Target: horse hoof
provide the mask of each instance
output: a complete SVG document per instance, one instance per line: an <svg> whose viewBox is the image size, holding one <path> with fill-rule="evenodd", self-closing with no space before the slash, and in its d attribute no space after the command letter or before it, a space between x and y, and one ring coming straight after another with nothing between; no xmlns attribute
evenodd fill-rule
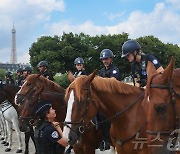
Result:
<svg viewBox="0 0 180 154"><path fill-rule="evenodd" d="M4 146L8 146L9 144L7 141L4 145Z"/></svg>
<svg viewBox="0 0 180 154"><path fill-rule="evenodd" d="M1 144L5 144L6 142L7 141L2 141Z"/></svg>
<svg viewBox="0 0 180 154"><path fill-rule="evenodd" d="M6 150L5 148L5 152L7 152L11 151L11 148L7 148Z"/></svg>
<svg viewBox="0 0 180 154"><path fill-rule="evenodd" d="M15 152L18 153L22 153L22 150L19 149Z"/></svg>
<svg viewBox="0 0 180 154"><path fill-rule="evenodd" d="M4 137L1 137L0 140L4 140Z"/></svg>

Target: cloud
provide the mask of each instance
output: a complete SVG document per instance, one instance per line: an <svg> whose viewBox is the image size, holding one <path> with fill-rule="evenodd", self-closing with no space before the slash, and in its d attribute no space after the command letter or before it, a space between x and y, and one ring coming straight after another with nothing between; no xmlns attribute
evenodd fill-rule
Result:
<svg viewBox="0 0 180 154"><path fill-rule="evenodd" d="M157 3L155 6L153 11L149 13L145 13L140 11L134 11L130 14L126 20L120 22L115 25L109 26L98 26L93 23L93 21L89 20L85 21L84 23L78 24L75 25L73 21L60 21L60 22L47 25L47 31L49 28L49 32L53 35L62 35L63 31L67 33L70 32L78 33L82 32L93 36L103 34L118 34L124 32L128 33L130 34L130 38L137 38L143 36L149 35L153 35L161 40L166 43L179 43L180 33L179 24L180 26L180 14L178 14L173 6L179 1L177 0L167 0L168 2L161 3ZM116 16L112 16L113 19ZM118 15L122 15L121 13Z"/></svg>
<svg viewBox="0 0 180 154"><path fill-rule="evenodd" d="M118 20L124 16L125 15L125 11L123 12L116 13L112 13L104 12L103 15L105 16L111 21L116 20L114 19L118 19Z"/></svg>
<svg viewBox="0 0 180 154"><path fill-rule="evenodd" d="M11 30L14 22L17 33L16 34L16 38L18 55L23 55L26 50L30 47L31 43L36 39L33 38L37 38L39 34L36 33L36 29L37 31L41 31L43 27L42 26L44 23L49 21L53 12L54 11L63 12L65 9L64 1L62 0L10 0L0 0L0 35L0 53L3 53L9 47L11 47ZM0 61L9 61L10 57L6 54L2 55L4 56L0 56ZM36 28L40 25L41 29ZM10 53L9 49L6 53ZM19 58L23 61L25 59Z"/></svg>

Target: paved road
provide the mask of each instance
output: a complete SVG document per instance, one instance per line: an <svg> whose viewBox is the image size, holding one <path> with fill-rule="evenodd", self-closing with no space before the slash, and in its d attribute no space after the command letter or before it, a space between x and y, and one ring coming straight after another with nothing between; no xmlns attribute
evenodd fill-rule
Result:
<svg viewBox="0 0 180 154"><path fill-rule="evenodd" d="M12 147L10 152L5 152L5 150L7 147L2 144L0 144L0 154L16 154L16 151L18 147L18 142L16 138L16 134L14 130L13 132ZM29 149L29 154L34 154L35 152L34 146L31 139L30 138ZM96 150L96 154L112 154L112 152L110 150L102 152L98 150ZM23 152L21 153L24 153L24 148L25 150L24 145L25 145L24 140L24 133L21 133L23 146ZM0 143L2 142L1 140ZM73 154L73 152L71 153Z"/></svg>

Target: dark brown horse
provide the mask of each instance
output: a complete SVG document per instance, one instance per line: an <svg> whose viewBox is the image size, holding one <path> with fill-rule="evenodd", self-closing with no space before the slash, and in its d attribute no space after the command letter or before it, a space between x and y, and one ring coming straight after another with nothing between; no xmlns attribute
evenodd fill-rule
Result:
<svg viewBox="0 0 180 154"><path fill-rule="evenodd" d="M16 95L15 99L15 103L20 106L21 106L22 109L20 117L20 121L21 127L25 132L28 127L30 123L31 124L35 117L33 115L35 106L37 105L38 101L43 100L49 100L52 102L52 106L56 111L56 119L57 117L58 121L63 122L65 118L66 112L66 105L64 99L65 90L62 87L55 83L38 74L32 74L34 75L29 75L26 79L24 84L23 84L21 88Z"/></svg>
<svg viewBox="0 0 180 154"><path fill-rule="evenodd" d="M88 76L81 76L75 79L69 86L66 91L66 99L68 99L68 113L66 118L67 122L71 123L71 127L69 131L62 133L66 134L69 139L69 143L72 145L76 143L84 132L91 127L90 124L91 119L96 115L98 111L102 111L111 122L110 134L113 144L116 148L117 152L123 154L143 154L148 153L148 149L147 145L144 141L146 138L146 122L145 113L142 104L144 93L141 89L120 82L115 79L107 78L95 77L96 71ZM137 144L142 142L143 145L139 148L139 144ZM142 141L138 141L139 138Z"/></svg>
<svg viewBox="0 0 180 154"><path fill-rule="evenodd" d="M173 70L174 63L174 59L172 58L170 63L163 73L156 73L155 69L153 64L150 63L148 64L149 68L147 69L148 79L146 87L146 92L145 97L143 103L144 106L146 111L147 123L148 143L149 145L153 144L158 146L154 148L153 153L157 154L162 152L159 151L162 150L162 149L160 145L166 145L167 149L171 151L175 151L175 149L172 145L172 138L174 138L175 133L175 129L179 128L180 102L180 69L177 69ZM157 135L160 138L155 141L154 139ZM159 149L158 147L159 144Z"/></svg>
<svg viewBox="0 0 180 154"><path fill-rule="evenodd" d="M33 119L35 118L33 115L33 110L34 108L37 104L39 100L50 100L52 103L53 108L56 110L57 117L56 117L58 121L63 123L65 118L66 112L66 104L64 98L65 91L62 87L55 83L37 74L35 74L28 76L28 77L18 93L17 92L16 99L16 104L21 104L22 108L22 113L20 117L20 123L23 125L21 126L23 129L27 129L29 124L32 123ZM81 144L77 144L74 148L75 153L79 154L90 153L90 154L95 153L96 146L94 146L94 142L91 142L91 140L87 140L83 141L83 138ZM90 128L88 135L87 133L87 138L91 139L92 135L97 137L97 133L95 128L94 126L91 130Z"/></svg>
<svg viewBox="0 0 180 154"><path fill-rule="evenodd" d="M4 102L2 101L8 100L16 110L18 114L19 115L21 111L21 110L16 104L15 106L14 99L14 98L16 94L20 88L18 86L7 84L0 84L0 102ZM31 131L25 132L25 152L23 153L28 154L29 152L29 140L31 136L32 139L34 143L34 134L32 128L29 130ZM17 153L21 152L22 150L20 149L16 151L18 152Z"/></svg>

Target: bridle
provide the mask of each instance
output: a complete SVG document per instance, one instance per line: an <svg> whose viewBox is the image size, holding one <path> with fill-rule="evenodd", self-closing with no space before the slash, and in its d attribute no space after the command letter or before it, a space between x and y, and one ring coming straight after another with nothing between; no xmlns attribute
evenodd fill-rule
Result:
<svg viewBox="0 0 180 154"><path fill-rule="evenodd" d="M43 94L43 93L53 95L59 97L64 97L64 93L60 93L49 91L44 89L44 84L40 89L40 90L37 95L33 95L37 90L38 89L33 87L36 87L35 84L36 83L32 84L29 90L28 90L26 94L18 94L16 95L23 96L23 98L20 103L22 106L23 102L26 102L24 101L28 100L30 104L29 103L29 107L33 108L34 107L34 103L35 101L38 102L40 101ZM32 126L34 125L34 120L35 116L33 114L32 116L24 117L25 116L20 116L19 119L23 121L26 120L28 120L29 125ZM57 109L55 110L58 111L59 111L65 108L66 107L68 106L65 105ZM29 100L29 98L34 98L36 100L32 101L32 99ZM37 102L36 105L38 104Z"/></svg>
<svg viewBox="0 0 180 154"><path fill-rule="evenodd" d="M86 125L85 120L88 114L89 108L89 104L91 99L94 105L98 112L98 108L96 104L94 99L92 98L91 91L91 87L84 87L81 89L86 90L87 90L87 96L85 100L86 105L85 109L86 108L84 113L83 116L84 117L81 122L66 122L65 120L64 125L67 126L70 130L71 128L71 131L75 133L75 129L74 131L70 126L69 128L68 124L77 125L81 125L78 127L78 131L81 135L82 134L84 133L86 129L89 129L93 127L97 127L101 124L105 122L116 118L120 116L121 116L121 114L125 112L134 106L138 101L140 99L144 96L144 92L143 92L134 100L130 104L120 111L115 113L115 114L111 116L105 120L102 121L92 125L91 122L91 121L87 124ZM127 139L115 139L114 137L114 140L116 140L117 144L121 145L130 140L135 136L137 132L140 132L145 125L146 121L146 119L145 119L139 130L131 136L126 138ZM83 102L80 99L79 103Z"/></svg>
<svg viewBox="0 0 180 154"><path fill-rule="evenodd" d="M150 84L150 88L165 89L167 89L169 91L170 95L170 101L165 104L168 105L172 103L174 112L175 114L175 121L176 119L175 129L178 129L179 127L179 115L176 108L176 96L179 97L180 97L180 94L178 93L174 90L172 81L170 81L169 84ZM167 130L161 131L147 130L146 132L151 135L154 135L160 133L158 134L165 135L169 135L175 130Z"/></svg>

